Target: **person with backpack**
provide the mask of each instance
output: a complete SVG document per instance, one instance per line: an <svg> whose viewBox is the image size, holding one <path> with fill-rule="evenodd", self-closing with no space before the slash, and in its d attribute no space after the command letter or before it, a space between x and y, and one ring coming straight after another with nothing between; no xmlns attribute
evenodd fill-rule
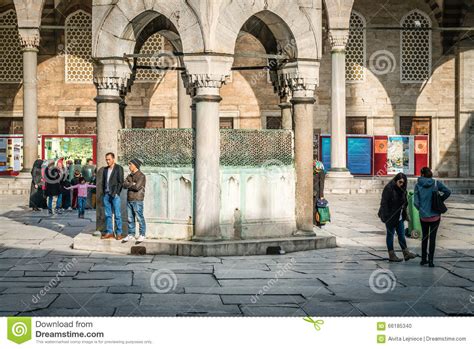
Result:
<svg viewBox="0 0 474 349"><path fill-rule="evenodd" d="M405 236L405 226L404 222L408 220L407 208L408 204L407 197L407 179L406 175L402 173L398 173L384 188L381 199L380 209L379 210L378 215L386 227L386 242L389 258L389 262L401 262L403 259L397 256L394 249L394 234L397 233L399 245L400 245L405 261L416 258L416 254L409 251Z"/></svg>
<svg viewBox="0 0 474 349"><path fill-rule="evenodd" d="M430 168L425 167L421 169L421 177L419 177L414 191L414 205L419 211L422 229L422 258L420 265L429 264L429 267L434 267L434 262L433 264L435 249L437 232L441 221L441 214L448 211L443 202L451 195L451 191L441 182L433 179L433 174ZM429 250L427 254L428 245L429 241Z"/></svg>
<svg viewBox="0 0 474 349"><path fill-rule="evenodd" d="M320 160L314 160L313 163L313 198L314 208L313 223L319 226L325 225L326 223L330 222L330 212L328 202L324 197L325 170L324 165Z"/></svg>

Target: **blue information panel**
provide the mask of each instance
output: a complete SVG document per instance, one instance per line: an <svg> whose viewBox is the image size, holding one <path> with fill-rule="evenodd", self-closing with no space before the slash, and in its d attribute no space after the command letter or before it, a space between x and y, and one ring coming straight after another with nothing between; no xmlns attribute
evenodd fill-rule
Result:
<svg viewBox="0 0 474 349"><path fill-rule="evenodd" d="M324 136L322 137L321 138L321 144L320 142L321 150L321 161L322 161L326 171L330 170L331 162L331 141L330 137Z"/></svg>
<svg viewBox="0 0 474 349"><path fill-rule="evenodd" d="M358 137L347 137L347 164L348 168L353 175L372 175L372 138Z"/></svg>
<svg viewBox="0 0 474 349"><path fill-rule="evenodd" d="M347 137L347 166L352 175L372 175L372 165L373 141L372 137ZM331 167L331 138L328 136L322 136L320 145L321 149L321 159L327 172Z"/></svg>

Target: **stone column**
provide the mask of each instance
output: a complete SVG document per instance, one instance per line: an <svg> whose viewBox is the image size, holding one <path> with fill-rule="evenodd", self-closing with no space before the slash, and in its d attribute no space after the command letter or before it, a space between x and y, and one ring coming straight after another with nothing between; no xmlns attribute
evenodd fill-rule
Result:
<svg viewBox="0 0 474 349"><path fill-rule="evenodd" d="M295 90L291 101L293 105L293 115L295 127L295 158L296 176L297 180L296 185L296 221L298 230L313 232L313 135L313 112L315 100L314 97L314 90Z"/></svg>
<svg viewBox="0 0 474 349"><path fill-rule="evenodd" d="M221 99L218 88L207 88L204 87L196 89L196 95L194 99L196 106L195 150L196 154L195 165L195 210L194 235L195 239L204 240L216 240L221 238L220 229L220 142L219 115L219 103Z"/></svg>
<svg viewBox="0 0 474 349"><path fill-rule="evenodd" d="M187 70L186 83L187 88L195 93L193 100L196 109L195 122L195 154L194 177L194 240L203 241L213 241L222 239L220 228L221 189L220 182L220 140L219 117L220 88L230 74L233 58L224 56L204 56L191 56L185 57Z"/></svg>
<svg viewBox="0 0 474 349"><path fill-rule="evenodd" d="M458 90L456 104L457 102L457 126L459 166L459 177L474 177L474 83L474 44L469 40L465 40L458 43L456 58L457 62L456 67L456 77Z"/></svg>
<svg viewBox="0 0 474 349"><path fill-rule="evenodd" d="M105 154L112 151L117 157L118 153L118 131L123 127L122 122L125 111L125 105L124 99L129 86L130 70L127 65L120 61L103 61L98 63L94 67L94 83L97 89L97 95L95 99L97 106L97 166L98 170L97 175L97 187L96 194L97 198L96 213L96 229L101 232L105 227L105 215L102 200L102 184L103 166L105 166ZM126 233L126 215L124 211L126 200L122 200L122 222L124 229Z"/></svg>
<svg viewBox="0 0 474 349"><path fill-rule="evenodd" d="M331 92L331 168L327 177L352 177L346 166L346 105L345 82L345 49L348 37L348 30L330 30L329 35L331 46L332 69Z"/></svg>
<svg viewBox="0 0 474 349"><path fill-rule="evenodd" d="M19 29L21 43L23 51L23 168L23 172L28 173L31 171L34 161L38 159L38 121L37 98L37 59L39 43L39 29Z"/></svg>
<svg viewBox="0 0 474 349"><path fill-rule="evenodd" d="M178 86L178 128L192 128L192 99L187 90L184 83L182 75L179 71L177 74Z"/></svg>
<svg viewBox="0 0 474 349"><path fill-rule="evenodd" d="M97 96L95 100L97 104L97 167L105 166L105 153L112 152L118 155L118 131L123 127L122 120L125 110L125 105L124 98L127 90L130 77L128 67L122 63L113 62L97 65L95 67L94 76L94 80L97 90Z"/></svg>
<svg viewBox="0 0 474 349"><path fill-rule="evenodd" d="M290 97L287 95L282 95L284 96L280 96L280 102L279 106L281 110L282 128L290 130L293 129L292 105L290 101Z"/></svg>
<svg viewBox="0 0 474 349"><path fill-rule="evenodd" d="M297 228L300 232L313 234L313 122L313 113L315 100L314 96L316 87L318 83L319 69L319 62L297 62L286 66L282 71L279 79L283 89L289 88L292 95L291 102L293 106L294 136L296 180L296 220Z"/></svg>

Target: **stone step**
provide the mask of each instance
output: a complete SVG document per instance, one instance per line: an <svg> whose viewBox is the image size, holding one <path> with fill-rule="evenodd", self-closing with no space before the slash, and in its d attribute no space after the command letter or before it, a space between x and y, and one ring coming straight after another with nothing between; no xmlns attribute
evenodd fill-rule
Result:
<svg viewBox="0 0 474 349"><path fill-rule="evenodd" d="M168 240L149 239L138 246L145 254L158 255L201 256L230 256L253 255L265 255L268 247L274 247L278 246L287 253L310 250L330 248L336 248L336 237L326 232L318 230L317 236L308 236L271 239L239 240L228 240L213 242L180 241ZM130 242L124 245L120 242L113 239L109 240L101 240L99 236L94 236L90 233L80 233L74 239L73 248L79 250L126 254L132 254L132 247L136 248L134 244Z"/></svg>
<svg viewBox="0 0 474 349"><path fill-rule="evenodd" d="M325 192L336 194L367 194L382 193L384 186L390 182L391 178L389 177L356 177L348 179L339 179L327 178L325 185ZM474 178L439 178L443 183L450 188L453 194L474 195ZM413 189L418 178L410 177L408 180L408 188Z"/></svg>

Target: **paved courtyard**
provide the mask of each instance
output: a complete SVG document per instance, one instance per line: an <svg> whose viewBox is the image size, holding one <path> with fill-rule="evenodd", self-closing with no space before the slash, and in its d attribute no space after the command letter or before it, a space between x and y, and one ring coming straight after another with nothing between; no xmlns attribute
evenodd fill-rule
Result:
<svg viewBox="0 0 474 349"><path fill-rule="evenodd" d="M93 225L94 212L88 211L84 220L77 219L75 212L68 212L60 216L49 217L43 212L37 213L26 210L17 197L2 197L0 204L0 315L65 316L209 316L382 316L421 316L472 315L474 310L474 197L452 196L449 201L449 212L443 217L434 268L420 267L419 259L395 264L388 263L385 248L385 230L376 215L379 201L379 195L331 195L330 199L334 222L323 228L328 232L337 236L338 248L297 253L278 256L221 257L133 256L86 252L71 249L73 237L82 231L89 231ZM419 240L408 239L409 248L420 253Z"/></svg>

